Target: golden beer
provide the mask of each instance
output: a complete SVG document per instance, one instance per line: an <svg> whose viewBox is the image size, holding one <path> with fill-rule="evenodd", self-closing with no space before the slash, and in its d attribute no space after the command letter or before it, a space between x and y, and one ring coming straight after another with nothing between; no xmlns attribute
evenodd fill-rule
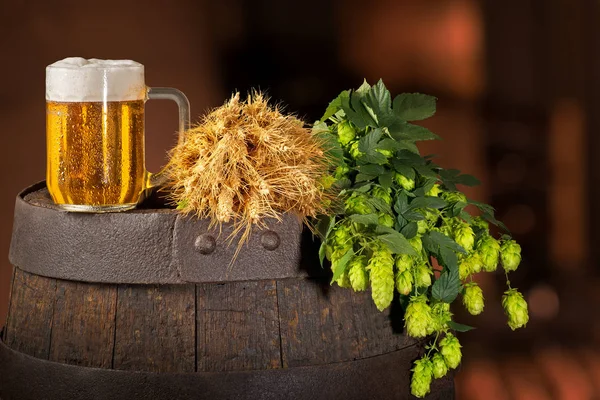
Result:
<svg viewBox="0 0 600 400"><path fill-rule="evenodd" d="M146 184L146 177L144 157L144 99L133 101L95 102L47 102L47 186L55 202L61 204L101 206L135 205Z"/></svg>
<svg viewBox="0 0 600 400"><path fill-rule="evenodd" d="M189 102L183 93L174 88L148 88L144 82L144 66L132 60L104 60L72 57L50 64L46 70L47 187L55 203L67 211L90 212L104 212L128 210L135 207L144 191L166 183L166 177L164 173L150 174L145 170L144 127L144 104L147 99L169 99L178 103L180 133L189 122Z"/></svg>

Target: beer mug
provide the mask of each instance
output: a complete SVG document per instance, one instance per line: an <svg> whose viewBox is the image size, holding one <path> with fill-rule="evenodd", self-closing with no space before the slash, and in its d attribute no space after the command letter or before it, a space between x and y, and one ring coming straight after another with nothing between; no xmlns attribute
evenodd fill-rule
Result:
<svg viewBox="0 0 600 400"><path fill-rule="evenodd" d="M179 108L179 138L190 121L189 103L184 93L172 88L148 88L144 82L144 65L130 60L107 60L75 58L67 58L49 65L46 71L47 188L55 203L67 211L94 212L121 211L134 208L147 190L164 183L166 179L162 173L152 174L146 171L144 141L144 105L147 99L169 99L175 101Z"/></svg>

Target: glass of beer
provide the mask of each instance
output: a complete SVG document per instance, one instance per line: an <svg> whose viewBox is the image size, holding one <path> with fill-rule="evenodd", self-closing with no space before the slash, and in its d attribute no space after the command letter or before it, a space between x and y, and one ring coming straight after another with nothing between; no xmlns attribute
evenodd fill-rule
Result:
<svg viewBox="0 0 600 400"><path fill-rule="evenodd" d="M144 126L144 105L147 99L171 99L179 105L179 139L190 120L189 102L183 93L174 88L148 88L144 82L144 65L130 60L107 60L75 58L67 58L49 65L46 69L47 187L54 202L65 210L83 212L103 212L122 211L134 208L148 189L164 183L166 179L162 173L152 174L145 170Z"/></svg>

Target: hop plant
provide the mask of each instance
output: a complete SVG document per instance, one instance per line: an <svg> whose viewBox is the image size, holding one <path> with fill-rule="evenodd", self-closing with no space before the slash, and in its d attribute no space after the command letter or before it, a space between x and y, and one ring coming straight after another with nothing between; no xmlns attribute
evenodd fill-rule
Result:
<svg viewBox="0 0 600 400"><path fill-rule="evenodd" d="M354 291L364 291L368 288L369 280L368 274L366 268L366 256L356 256L353 260L349 262L347 269L348 271L348 275L351 286Z"/></svg>
<svg viewBox="0 0 600 400"><path fill-rule="evenodd" d="M474 185L479 182L475 178L452 169L447 170L434 163L433 157L420 155L415 142L438 138L425 128L411 123L430 117L435 111L435 97L418 94L402 94L393 98L380 80L374 87L365 82L358 90L342 92L328 107L322 119L313 128L330 136L326 142L336 144L329 152L334 158L330 175L339 181L332 184L330 179L324 181L323 186L338 189L338 200L344 203L337 214L319 224L324 241L319 253L322 258L338 250L350 260L345 266L341 260L334 269L337 284L363 289L365 280L370 280L373 301L379 310L387 308L393 300L395 290L401 302L408 301L403 318L407 335L418 338L431 336L427 354L415 363L411 384L412 393L422 398L428 393L432 379L444 376L449 368L456 368L462 359L461 345L450 330L469 330L468 326L455 323L450 304L461 298L468 312L479 315L484 309L483 291L471 278L474 273L495 271L500 261L507 273L517 268L521 258L520 247L506 235L499 241L490 234L490 223L507 230L494 216L494 209L488 205L467 199L457 185ZM502 300L511 329L527 323L527 305L522 297L509 289ZM482 216L472 216L469 210L475 206ZM340 225L349 227L349 232L335 229ZM352 244L342 248L338 241Z"/></svg>
<svg viewBox="0 0 600 400"><path fill-rule="evenodd" d="M457 338L453 334L448 332L445 336L440 342L440 352L442 355L447 366L453 369L457 368L461 361L462 357L461 346Z"/></svg>
<svg viewBox="0 0 600 400"><path fill-rule="evenodd" d="M483 312L484 306L484 301L483 292L481 288L474 282L468 284L464 286L463 303L468 312L473 315L477 315Z"/></svg>
<svg viewBox="0 0 600 400"><path fill-rule="evenodd" d="M281 213L290 212L304 219L328 212L327 201L331 196L323 187L321 178L327 174L330 164L325 142L306 127L303 121L291 115L284 115L278 107L270 106L266 97L259 93L250 94L246 101L241 101L237 92L231 99L205 116L199 124L185 132L183 138L171 152L167 167L167 172L172 190L170 196L182 213L195 215L200 218L210 218L212 225L230 222L234 225L234 234L244 231L239 241L239 247L248 238L253 225L263 226L267 218L280 218Z"/></svg>
<svg viewBox="0 0 600 400"><path fill-rule="evenodd" d="M520 245L513 240L504 240L500 248L501 259L504 270L508 273L516 270L521 262L521 249Z"/></svg>
<svg viewBox="0 0 600 400"><path fill-rule="evenodd" d="M430 392L430 388L434 371L434 367L431 360L427 356L415 361L415 365L412 371L413 373L411 379L411 392L415 397L422 398L426 396Z"/></svg>
<svg viewBox="0 0 600 400"><path fill-rule="evenodd" d="M521 293L515 289L510 289L504 293L502 300L502 305L508 318L508 324L512 331L525 326L529 320L527 303Z"/></svg>
<svg viewBox="0 0 600 400"><path fill-rule="evenodd" d="M431 307L427 303L427 298L423 295L411 297L409 304L406 309L405 316L405 325L409 336L417 338L424 337L432 333L434 324Z"/></svg>
<svg viewBox="0 0 600 400"><path fill-rule="evenodd" d="M382 311L390 305L393 299L394 291L394 259L392 253L386 245L377 241L372 246L372 254L367 266L370 276L372 294L372 298L378 310Z"/></svg>
<svg viewBox="0 0 600 400"><path fill-rule="evenodd" d="M444 359L444 358L440 352L437 352L433 355L432 360L432 369L434 378L438 379L443 377L447 374L448 368Z"/></svg>

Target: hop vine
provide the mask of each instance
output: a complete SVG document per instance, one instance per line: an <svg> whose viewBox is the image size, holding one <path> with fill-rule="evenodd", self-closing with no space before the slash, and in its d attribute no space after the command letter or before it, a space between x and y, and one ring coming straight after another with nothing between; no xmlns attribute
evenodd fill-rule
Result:
<svg viewBox="0 0 600 400"><path fill-rule="evenodd" d="M418 398L429 393L432 380L445 376L449 370L457 368L462 359L461 344L453 332L463 332L472 328L454 321L449 306L460 296L463 305L470 314L479 315L485 310L484 292L473 279L473 275L483 272L495 272L500 264L507 275L507 290L501 300L511 329L523 328L528 322L528 307L523 295L508 282L508 274L516 270L521 262L521 247L507 234L496 240L489 231L490 223L506 231L506 227L496 219L492 206L468 199L456 185L474 186L480 183L477 179L453 169L445 169L435 164L431 156L421 156L416 141L440 139L425 127L410 123L431 117L436 112L436 98L427 95L404 93L392 98L382 81L372 86L366 82L356 90L344 91L330 104L321 120L314 124L313 131L326 145L327 157L331 160L329 181L337 191L340 205L336 215L321 218L316 228L322 238L320 258L330 260L333 273L333 283L360 292L370 287L372 299L380 312L391 305L396 291L406 305L404 319L407 335L417 338L432 337L427 353L415 362L412 370L411 391ZM468 207L479 210L479 217L468 212Z"/></svg>

